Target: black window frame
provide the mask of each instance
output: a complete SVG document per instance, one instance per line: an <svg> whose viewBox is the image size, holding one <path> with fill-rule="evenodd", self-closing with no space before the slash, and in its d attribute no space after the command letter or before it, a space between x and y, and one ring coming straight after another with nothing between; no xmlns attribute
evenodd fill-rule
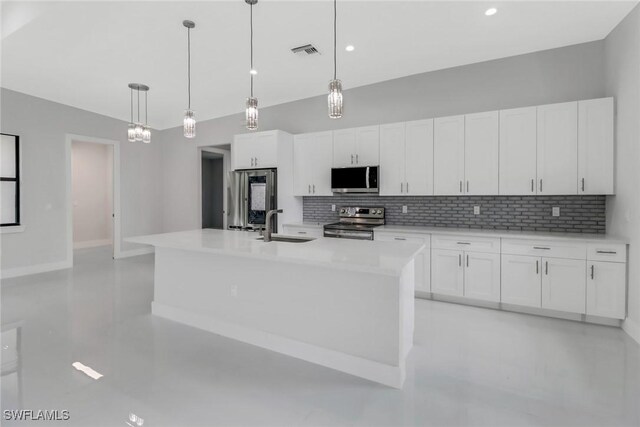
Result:
<svg viewBox="0 0 640 427"><path fill-rule="evenodd" d="M20 216L21 212L20 207L20 172L20 139L19 135L10 134L4 133L0 133L0 135L14 137L15 143L15 178L11 178L5 177L0 176L0 182L15 182L16 184L15 217L16 221L12 223L0 223L0 227L4 227L21 226L21 220Z"/></svg>

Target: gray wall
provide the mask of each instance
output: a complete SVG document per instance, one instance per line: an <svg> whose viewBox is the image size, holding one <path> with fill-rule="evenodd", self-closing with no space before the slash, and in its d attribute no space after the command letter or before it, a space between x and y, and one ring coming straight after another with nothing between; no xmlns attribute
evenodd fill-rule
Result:
<svg viewBox="0 0 640 427"><path fill-rule="evenodd" d="M22 168L22 219L26 228L23 232L1 235L2 260L0 265L3 271L14 269L63 263L67 261L67 246L66 163L65 138L68 133L120 141L121 150L121 203L122 237L162 232L162 217L157 213L162 211L162 190L160 184L162 153L158 143L147 144L126 142L127 123L119 120L1 88L1 132L20 135ZM123 251L143 247L122 241Z"/></svg>
<svg viewBox="0 0 640 427"><path fill-rule="evenodd" d="M341 120L331 120L327 116L325 95L260 109L260 130L280 129L292 133L299 133L442 116L607 96L604 81L604 42L598 41L410 76L344 91L345 115ZM185 142L181 128L172 128L162 132L165 163L164 183L166 200L163 219L168 232L198 227L197 157L195 145L201 146L231 143L234 134L247 132L243 123L243 113L234 115L198 123L198 132L195 141ZM239 111L245 100L238 99ZM270 101L262 98L261 103Z"/></svg>
<svg viewBox="0 0 640 427"><path fill-rule="evenodd" d="M331 197L304 197L304 221L327 223L338 220L338 212L331 211L331 205L342 206L366 206L385 207L385 222L390 225L400 225L442 227L456 227L476 229L490 229L581 233L605 233L605 196L448 196L404 197L343 195ZM560 217L552 217L552 207L560 207ZM474 215L474 206L480 206L480 215ZM407 206L407 214L402 213L402 206Z"/></svg>
<svg viewBox="0 0 640 427"><path fill-rule="evenodd" d="M223 182L223 158L202 158L202 228L223 228L223 197L224 193Z"/></svg>
<svg viewBox="0 0 640 427"><path fill-rule="evenodd" d="M636 6L633 10L612 32L605 41L606 85L607 94L616 97L616 177L615 181L616 195L608 199L607 216L608 228L612 233L630 238L629 261L628 318L623 326L640 343L640 191L638 187L640 179L640 6Z"/></svg>

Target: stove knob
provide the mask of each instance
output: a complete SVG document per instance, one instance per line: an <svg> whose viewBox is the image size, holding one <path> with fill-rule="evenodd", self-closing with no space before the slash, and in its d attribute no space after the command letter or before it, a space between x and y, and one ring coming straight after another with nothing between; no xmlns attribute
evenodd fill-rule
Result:
<svg viewBox="0 0 640 427"><path fill-rule="evenodd" d="M344 214L346 210L344 209L340 209L340 213L343 214Z"/></svg>

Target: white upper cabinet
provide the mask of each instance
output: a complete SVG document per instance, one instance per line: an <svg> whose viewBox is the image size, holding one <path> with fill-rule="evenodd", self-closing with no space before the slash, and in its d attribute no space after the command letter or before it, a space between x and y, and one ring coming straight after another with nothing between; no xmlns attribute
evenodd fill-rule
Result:
<svg viewBox="0 0 640 427"><path fill-rule="evenodd" d="M355 129L341 129L333 132L333 167L346 167L355 166L355 152L357 151L356 144L356 134Z"/></svg>
<svg viewBox="0 0 640 427"><path fill-rule="evenodd" d="M614 194L614 111L613 98L603 98L578 102L578 194Z"/></svg>
<svg viewBox="0 0 640 427"><path fill-rule="evenodd" d="M498 194L499 188L499 111L494 111L465 115L464 162L465 178L464 193L471 195L493 195Z"/></svg>
<svg viewBox="0 0 640 427"><path fill-rule="evenodd" d="M358 128L346 129L335 131L333 133L334 148L333 153L333 163L334 167L376 166L379 165L379 126L368 126Z"/></svg>
<svg viewBox="0 0 640 427"><path fill-rule="evenodd" d="M321 196L332 195L330 183L330 175L333 159L333 132L324 132L294 135L294 163L295 167L294 184L294 194L297 196Z"/></svg>
<svg viewBox="0 0 640 427"><path fill-rule="evenodd" d="M453 116L449 117L437 118L434 121L434 195L459 195L463 194L464 169L464 154L465 120L464 116Z"/></svg>
<svg viewBox="0 0 640 427"><path fill-rule="evenodd" d="M433 195L433 119L401 123L397 123L380 126L380 195Z"/></svg>
<svg viewBox="0 0 640 427"><path fill-rule="evenodd" d="M537 194L552 195L565 194L577 194L577 165L578 161L577 138L577 122L578 106L576 101L565 103L537 106Z"/></svg>
<svg viewBox="0 0 640 427"><path fill-rule="evenodd" d="M232 165L234 170L243 169L251 169L274 168L278 166L278 131L265 131L267 132L252 133L236 135L233 142L231 151L232 159Z"/></svg>
<svg viewBox="0 0 640 427"><path fill-rule="evenodd" d="M536 195L536 150L537 114L536 107L528 107L500 111L499 128L499 195Z"/></svg>
<svg viewBox="0 0 640 427"><path fill-rule="evenodd" d="M375 126L372 126L356 128L356 146L357 150L355 153L356 166L379 166L379 126Z"/></svg>
<svg viewBox="0 0 640 427"><path fill-rule="evenodd" d="M380 169L379 173L380 191L380 195L403 195L406 179L406 165L405 158L406 146L405 141L406 137L405 128L405 123L395 123L380 126Z"/></svg>
<svg viewBox="0 0 640 427"><path fill-rule="evenodd" d="M409 195L433 195L433 145L434 123L433 119L405 122L405 193Z"/></svg>

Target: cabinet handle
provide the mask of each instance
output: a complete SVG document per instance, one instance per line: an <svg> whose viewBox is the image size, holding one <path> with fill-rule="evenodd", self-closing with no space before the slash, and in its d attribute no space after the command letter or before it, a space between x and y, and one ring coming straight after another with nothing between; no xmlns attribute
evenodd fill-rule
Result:
<svg viewBox="0 0 640 427"><path fill-rule="evenodd" d="M617 252L615 251L609 251L597 250L596 252L600 254L617 254Z"/></svg>
<svg viewBox="0 0 640 427"><path fill-rule="evenodd" d="M409 193L409 184L410 183L406 182L406 193Z"/></svg>
<svg viewBox="0 0 640 427"><path fill-rule="evenodd" d="M544 180L540 179L540 192L544 191L543 190L543 181Z"/></svg>
<svg viewBox="0 0 640 427"><path fill-rule="evenodd" d="M549 250L552 248L546 247L542 247L534 246L533 249L542 250Z"/></svg>
<svg viewBox="0 0 640 427"><path fill-rule="evenodd" d="M462 181L459 181L459 192L462 193Z"/></svg>
<svg viewBox="0 0 640 427"><path fill-rule="evenodd" d="M469 182L467 179L466 184L466 191L468 194L469 190Z"/></svg>
<svg viewBox="0 0 640 427"><path fill-rule="evenodd" d="M539 274L539 262L540 261L536 260L536 274Z"/></svg>
<svg viewBox="0 0 640 427"><path fill-rule="evenodd" d="M591 268L591 278L593 281L594 277L594 266L592 263Z"/></svg>
<svg viewBox="0 0 640 427"><path fill-rule="evenodd" d="M351 164L355 163L354 162L354 157L352 153L351 155Z"/></svg>
<svg viewBox="0 0 640 427"><path fill-rule="evenodd" d="M298 234L307 234L307 232L303 231L298 231Z"/></svg>
<svg viewBox="0 0 640 427"><path fill-rule="evenodd" d="M471 245L471 243L469 242L457 242L457 244L462 245Z"/></svg>
<svg viewBox="0 0 640 427"><path fill-rule="evenodd" d="M393 238L396 240L401 241L405 241L406 239L407 238L395 237Z"/></svg>
<svg viewBox="0 0 640 427"><path fill-rule="evenodd" d="M255 166L254 165L254 161L252 156L251 158L251 167Z"/></svg>
<svg viewBox="0 0 640 427"><path fill-rule="evenodd" d="M548 261L545 261L545 275L548 275Z"/></svg>
<svg viewBox="0 0 640 427"><path fill-rule="evenodd" d="M467 253L466 258L466 266L469 267L469 256Z"/></svg>
<svg viewBox="0 0 640 427"><path fill-rule="evenodd" d="M403 193L403 184L401 181L401 193Z"/></svg>
<svg viewBox="0 0 640 427"><path fill-rule="evenodd" d="M316 190L315 192L315 184L312 185L313 190L313 194L315 194Z"/></svg>
<svg viewBox="0 0 640 427"><path fill-rule="evenodd" d="M585 178L582 178L581 181L581 189L584 193L585 189Z"/></svg>
<svg viewBox="0 0 640 427"><path fill-rule="evenodd" d="M255 161L255 165L257 168L258 164L258 159L256 156Z"/></svg>
<svg viewBox="0 0 640 427"><path fill-rule="evenodd" d="M459 266L462 266L462 256L463 255L459 254Z"/></svg>
<svg viewBox="0 0 640 427"><path fill-rule="evenodd" d="M534 190L534 179L531 179L531 191L533 194Z"/></svg>
<svg viewBox="0 0 640 427"><path fill-rule="evenodd" d="M309 183L308 188L308 194L311 194L311 186Z"/></svg>
<svg viewBox="0 0 640 427"><path fill-rule="evenodd" d="M356 164L359 164L359 157L357 153L356 156Z"/></svg>

